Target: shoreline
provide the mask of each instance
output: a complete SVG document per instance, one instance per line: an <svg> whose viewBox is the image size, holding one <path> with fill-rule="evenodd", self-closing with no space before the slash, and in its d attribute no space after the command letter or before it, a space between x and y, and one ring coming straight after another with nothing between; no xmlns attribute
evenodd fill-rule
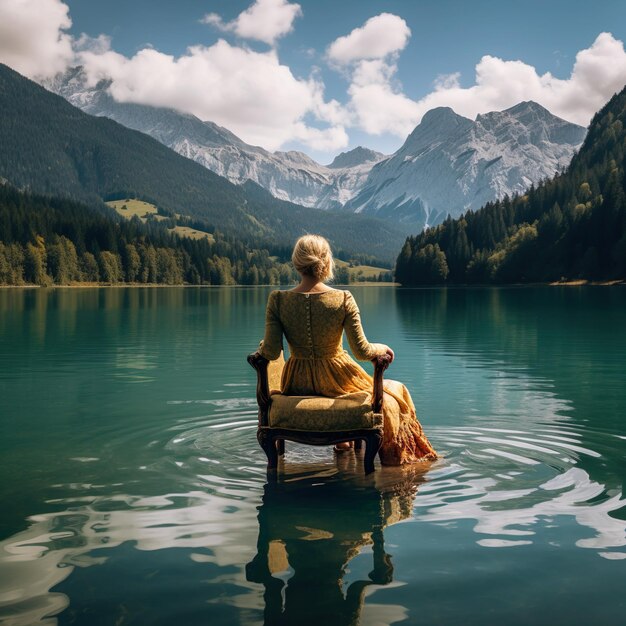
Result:
<svg viewBox="0 0 626 626"><path fill-rule="evenodd" d="M112 288L116 289L127 288L232 288L238 289L242 288L271 287L278 289L285 287L291 287L296 285L273 285L269 284L249 285L203 285L181 284L138 283L137 283L76 283L67 285L53 284L44 286L35 284L11 285L0 285L0 289L75 289L98 288ZM360 283L353 283L344 285L338 284L336 287L348 288L358 286L392 286L399 287L400 283L386 282L376 282L367 281Z"/></svg>
<svg viewBox="0 0 626 626"><path fill-rule="evenodd" d="M609 286L622 285L626 284L626 281L619 279L604 281L591 281L585 279L566 281L556 281L547 284L553 286Z"/></svg>
<svg viewBox="0 0 626 626"><path fill-rule="evenodd" d="M455 289L486 288L520 288L543 287L562 287L599 286L622 286L626 285L626 280L619 279L603 281L592 281L584 279L568 281L539 282L527 283L468 283L462 284L416 285L404 286L396 284L404 289L442 289L440 288Z"/></svg>
<svg viewBox="0 0 626 626"><path fill-rule="evenodd" d="M364 287L375 287L380 286L407 289L439 289L444 288L455 289L478 288L506 288L551 287L610 286L621 286L626 285L626 281L619 279L603 281L592 281L584 279L577 280L530 283L493 284L488 283L470 284L413 285L409 286L403 286L399 283L393 282L384 282L366 281L334 286L343 288ZM33 284L13 285L0 285L0 290L7 289L66 289L111 288L115 289L132 288L233 288L238 289L255 287L272 287L278 289L291 285L272 285L268 284L250 285L206 285L141 283L76 283L67 285L60 285L54 284L45 286Z"/></svg>

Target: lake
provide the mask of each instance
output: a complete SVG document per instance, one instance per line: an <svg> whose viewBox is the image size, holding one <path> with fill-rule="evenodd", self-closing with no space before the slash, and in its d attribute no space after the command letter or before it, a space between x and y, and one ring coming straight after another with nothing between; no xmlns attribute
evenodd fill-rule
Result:
<svg viewBox="0 0 626 626"><path fill-rule="evenodd" d="M407 384L426 432L442 458L431 465L380 469L366 478L353 452L336 455L329 449L287 444L286 460L276 483L266 481L265 457L256 440L255 373L244 360L261 339L268 288L160 288L2 289L0 302L0 622L7 625L60 624L101 625L324 624L624 624L626 619L626 375L626 290L622 287L552 287L449 289L404 289L353 286L369 340L391 344L397 358L386 374Z"/></svg>

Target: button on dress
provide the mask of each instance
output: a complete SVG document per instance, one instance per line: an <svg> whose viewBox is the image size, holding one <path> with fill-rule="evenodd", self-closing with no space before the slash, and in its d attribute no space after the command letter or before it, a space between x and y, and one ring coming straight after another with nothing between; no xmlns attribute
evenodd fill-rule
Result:
<svg viewBox="0 0 626 626"><path fill-rule="evenodd" d="M283 336L287 339L290 355L282 371L280 393L287 395L311 395L337 397L360 391L372 392L373 378L343 349L342 340L344 331L354 356L359 360L367 361L386 353L387 345L368 342L363 331L358 307L350 291L332 289L324 292L308 293L289 291L274 291L269 294L266 312L265 336L259 347L260 354L269 360L278 359L283 348ZM437 454L428 440L417 418L413 401L405 385L397 381L384 380L383 441L379 454L381 462L386 465L399 465L437 458Z"/></svg>

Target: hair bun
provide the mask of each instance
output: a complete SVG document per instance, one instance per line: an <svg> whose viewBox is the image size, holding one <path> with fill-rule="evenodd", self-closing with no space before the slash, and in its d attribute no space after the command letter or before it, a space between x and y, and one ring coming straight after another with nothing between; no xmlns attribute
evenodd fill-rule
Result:
<svg viewBox="0 0 626 626"><path fill-rule="evenodd" d="M334 262L330 245L326 239L318 235L306 235L299 238L294 247L292 259L295 268L300 274L305 275L313 276L319 280L324 281L334 278Z"/></svg>

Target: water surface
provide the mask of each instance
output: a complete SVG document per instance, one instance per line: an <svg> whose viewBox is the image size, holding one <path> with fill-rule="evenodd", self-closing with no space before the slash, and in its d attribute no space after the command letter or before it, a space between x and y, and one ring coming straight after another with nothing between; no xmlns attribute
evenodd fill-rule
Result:
<svg viewBox="0 0 626 626"><path fill-rule="evenodd" d="M268 288L160 288L0 290L0 622L8 624L314 624L529 624L623 624L626 611L626 503L624 499L626 416L626 291L622 288L425 289L401 290L390 287L354 287L369 340L391 344L397 357L388 374L408 385L427 433L443 458L427 467L379 468L374 476L363 477L358 457L288 443L286 461L276 484L266 482L264 456L256 441L255 376L244 360L261 338Z"/></svg>

